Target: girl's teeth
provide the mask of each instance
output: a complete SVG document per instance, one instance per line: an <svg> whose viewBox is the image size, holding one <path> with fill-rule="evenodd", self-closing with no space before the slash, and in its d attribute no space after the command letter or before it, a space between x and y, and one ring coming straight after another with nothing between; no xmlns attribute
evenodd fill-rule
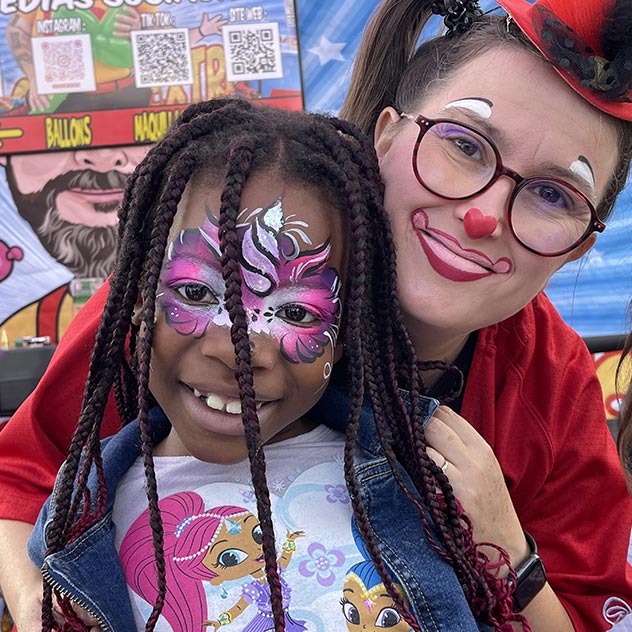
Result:
<svg viewBox="0 0 632 632"><path fill-rule="evenodd" d="M240 401L230 401L226 406L226 412L230 414L241 414L242 410Z"/></svg>
<svg viewBox="0 0 632 632"><path fill-rule="evenodd" d="M211 408L216 410L223 411L224 409L224 403L222 399L212 394L207 397L206 402L207 406Z"/></svg>
<svg viewBox="0 0 632 632"><path fill-rule="evenodd" d="M193 392L196 397L200 397L202 396L201 392L194 388L193 387Z"/></svg>

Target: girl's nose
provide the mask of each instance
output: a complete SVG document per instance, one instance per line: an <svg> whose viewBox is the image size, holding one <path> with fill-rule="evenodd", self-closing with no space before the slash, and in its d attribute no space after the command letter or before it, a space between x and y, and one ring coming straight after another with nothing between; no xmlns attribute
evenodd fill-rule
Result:
<svg viewBox="0 0 632 632"><path fill-rule="evenodd" d="M492 215L485 215L479 208L471 208L465 213L464 220L464 227L467 235L472 239L478 239L489 236L496 230L498 222L496 217Z"/></svg>
<svg viewBox="0 0 632 632"><path fill-rule="evenodd" d="M233 370L236 366L235 348L231 339L230 328L226 327L211 327L201 340L201 351L205 356L215 358ZM265 334L254 334L249 334L251 363L253 370L273 368L278 361L280 350L280 342L273 337Z"/></svg>

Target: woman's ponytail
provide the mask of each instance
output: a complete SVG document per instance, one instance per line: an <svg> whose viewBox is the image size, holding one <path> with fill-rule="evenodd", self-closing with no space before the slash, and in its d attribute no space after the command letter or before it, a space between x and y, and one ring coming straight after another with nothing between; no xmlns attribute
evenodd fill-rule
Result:
<svg viewBox="0 0 632 632"><path fill-rule="evenodd" d="M353 122L364 132L371 135L380 112L386 107L394 104L400 80L415 50L421 31L432 14L433 0L384 0L368 25L361 42L354 67L349 91L341 111L341 117Z"/></svg>

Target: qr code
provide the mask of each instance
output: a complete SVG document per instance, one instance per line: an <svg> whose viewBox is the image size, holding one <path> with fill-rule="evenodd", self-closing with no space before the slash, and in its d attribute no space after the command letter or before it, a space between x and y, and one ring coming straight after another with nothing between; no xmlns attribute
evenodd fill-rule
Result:
<svg viewBox="0 0 632 632"><path fill-rule="evenodd" d="M50 94L94 91L96 88L90 35L74 35L32 38L33 56L37 89L40 94Z"/></svg>
<svg viewBox="0 0 632 632"><path fill-rule="evenodd" d="M243 24L227 25L222 28L226 65L227 79L232 82L278 78L283 78L282 60L278 22Z"/></svg>
<svg viewBox="0 0 632 632"><path fill-rule="evenodd" d="M192 84L193 80L189 41L187 29L163 29L157 30L135 31L131 33L134 64L135 82L137 87L147 87Z"/></svg>

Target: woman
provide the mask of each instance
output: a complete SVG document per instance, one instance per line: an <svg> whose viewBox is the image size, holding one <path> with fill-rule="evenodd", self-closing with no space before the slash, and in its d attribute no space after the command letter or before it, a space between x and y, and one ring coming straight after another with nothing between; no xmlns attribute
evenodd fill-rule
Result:
<svg viewBox="0 0 632 632"><path fill-rule="evenodd" d="M630 602L632 590L625 577L631 508L605 423L599 385L583 342L564 325L541 291L554 271L589 250L625 179L629 161L632 109L628 101L629 71L624 43L630 42L631 11L627 3L583 2L581 13L563 0L531 4L518 0L501 0L512 19L479 16L474 2L385 1L365 35L343 115L374 132L398 254L400 300L418 357L440 361L422 366L430 392L445 399L460 386L457 373L441 369L446 361L458 366L466 381L462 395L437 414L425 431L429 454L447 475L473 524L475 539L505 550L518 574L513 606L525 615L533 630L596 632L611 627L604 614L613 600ZM4 507L3 542L13 557L26 537L64 452L70 429L59 426L50 411L79 407L79 388L61 390L60 381L82 382L87 362L76 349L90 347L104 293L100 293L79 315L39 388L0 437L5 474L1 496ZM423 46L412 56L416 37L434 8L446 14L453 33ZM6 580L7 568L1 582L15 611L26 608L29 592ZM21 447L19 435L34 437L39 446ZM547 583L534 547L536 542L549 578ZM614 25L621 31L607 36L605 25ZM24 464L28 462L31 481L24 482Z"/></svg>
<svg viewBox="0 0 632 632"><path fill-rule="evenodd" d="M600 395L584 344L566 330L544 296L538 294L555 270L589 250L625 179L630 159L630 66L623 61L629 53L632 4L608 2L582 3L582 10L568 2L538 2L532 6L518 0L501 1L513 20L495 20L477 16L472 3L446 3L465 32L423 44L413 56L412 45L425 21L420 2L384 3L364 38L343 114L374 133L398 255L400 299L419 358L454 362L468 371L459 417L445 408L425 432L431 453L444 468L475 529L475 539L503 546L516 566L529 559L523 528L537 541L550 581L524 611L535 629L572 630L564 609L577 630L604 630L601 612L616 593L617 580L605 570L615 564L623 582L629 523L613 532L600 517L630 514L601 411ZM594 564L579 597L575 579L591 536ZM599 520L590 518L590 503L599 502ZM619 589L630 595L630 587L620 582ZM618 533L619 545L613 546L613 534ZM441 395L441 383L432 392Z"/></svg>

